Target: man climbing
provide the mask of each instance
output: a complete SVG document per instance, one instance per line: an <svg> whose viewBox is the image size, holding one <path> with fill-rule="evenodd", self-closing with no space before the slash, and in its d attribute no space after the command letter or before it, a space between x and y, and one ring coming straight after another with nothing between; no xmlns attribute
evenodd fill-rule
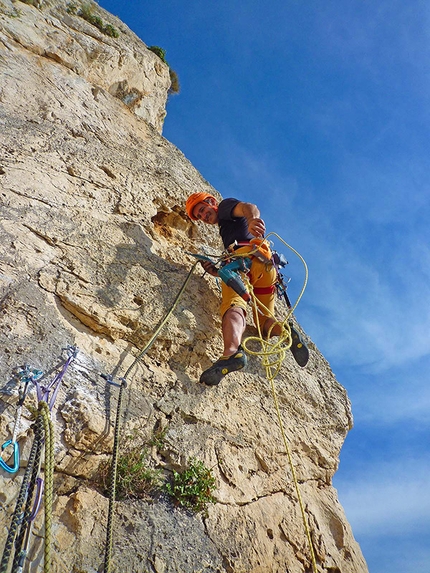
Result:
<svg viewBox="0 0 430 573"><path fill-rule="evenodd" d="M255 246L249 242L256 238L263 238L265 233L265 224L256 205L240 201L234 198L224 199L219 204L215 197L207 193L202 192L192 194L186 201L186 212L192 221L201 221L207 224L218 225L224 248L233 248L235 254L244 254L255 251ZM223 354L211 367L203 372L199 381L211 386L217 385L226 374L244 368L247 363L247 358L241 346L242 337L246 327L246 301L223 281L221 285L222 293L221 311L222 321L222 333L224 345ZM274 265L251 254L251 265L248 275L249 280L253 287L254 294L261 304L261 310L253 317L258 323L264 337L279 336L282 329L280 324L273 318L274 310L277 273ZM292 342L291 351L299 366L305 366L309 357L309 351L298 333L290 323ZM210 261L201 261L205 271L214 276L218 276L218 270Z"/></svg>

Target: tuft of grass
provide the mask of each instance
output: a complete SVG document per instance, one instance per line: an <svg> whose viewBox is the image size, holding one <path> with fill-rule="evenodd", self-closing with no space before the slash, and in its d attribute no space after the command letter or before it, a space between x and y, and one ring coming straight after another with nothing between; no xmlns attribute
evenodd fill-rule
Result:
<svg viewBox="0 0 430 573"><path fill-rule="evenodd" d="M114 26L110 24L105 24L102 32L111 37L117 38L118 36L119 38L119 32Z"/></svg>
<svg viewBox="0 0 430 573"><path fill-rule="evenodd" d="M169 94L177 94L180 92L180 88L179 79L177 74L169 65L166 59L166 50L158 46L149 46L148 49L157 55L165 64L169 66L169 76L170 74L171 85L168 91Z"/></svg>
<svg viewBox="0 0 430 573"><path fill-rule="evenodd" d="M154 46L156 45L148 47L148 49L154 53L167 65L169 65L168 64L165 57L166 53L166 50L158 46Z"/></svg>
<svg viewBox="0 0 430 573"><path fill-rule="evenodd" d="M101 17L94 13L92 6L88 4L82 4L80 8L75 2L72 2L67 5L66 11L70 14L76 15L82 18L91 24L95 26L103 33L108 36L117 38L119 36L119 32L113 25L104 23Z"/></svg>
<svg viewBox="0 0 430 573"><path fill-rule="evenodd" d="M120 455L118 459L116 485L116 496L118 500L133 499L147 499L156 491L162 487L162 472L150 466L146 449L139 447L134 447ZM100 473L102 486L105 493L109 493L110 477L110 463L108 462L100 467Z"/></svg>
<svg viewBox="0 0 430 573"><path fill-rule="evenodd" d="M22 12L20 9L16 9L14 6L13 11L13 12L6 13L5 15L11 18L18 18L22 16Z"/></svg>
<svg viewBox="0 0 430 573"><path fill-rule="evenodd" d="M147 442L149 446L153 447L155 446L158 451L162 449L164 445L166 436L168 431L168 427L163 428L165 429L159 429L154 431L153 435L148 442Z"/></svg>
<svg viewBox="0 0 430 573"><path fill-rule="evenodd" d="M209 503L215 503L215 499L212 495L215 489L215 478L212 473L211 469L207 468L202 461L195 458L191 458L186 469L181 473L174 471L172 482L165 483L165 492L169 495L180 505L196 513L201 512L207 512L207 507Z"/></svg>
<svg viewBox="0 0 430 573"><path fill-rule="evenodd" d="M156 447L158 451L163 448L168 428L155 431L150 439L141 444L137 444L138 436L136 432L124 437L125 444L123 450L118 457L116 481L116 496L118 500L137 499L149 499L162 492L168 494L176 504L195 513L202 512L207 513L208 504L217 502L212 494L215 490L215 478L211 469L207 468L202 461L195 458L190 459L185 469L181 472L173 471L172 479L166 483L162 469L154 469L149 457L147 447ZM99 482L96 486L106 495L110 494L110 479L111 461L107 461L99 467Z"/></svg>
<svg viewBox="0 0 430 573"><path fill-rule="evenodd" d="M68 2L66 9L67 13L74 15L77 15L78 11L78 7L76 3L72 2L70 2L69 4Z"/></svg>

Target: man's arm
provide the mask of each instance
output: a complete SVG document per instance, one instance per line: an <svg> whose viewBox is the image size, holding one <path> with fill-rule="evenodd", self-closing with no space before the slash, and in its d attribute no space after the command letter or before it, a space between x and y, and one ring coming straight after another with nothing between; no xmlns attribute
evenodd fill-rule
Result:
<svg viewBox="0 0 430 573"><path fill-rule="evenodd" d="M232 209L232 217L243 217L247 219L248 227L249 231L253 236L258 237L264 236L265 232L265 225L264 221L260 217L260 212L257 206L253 204L244 202L240 202Z"/></svg>

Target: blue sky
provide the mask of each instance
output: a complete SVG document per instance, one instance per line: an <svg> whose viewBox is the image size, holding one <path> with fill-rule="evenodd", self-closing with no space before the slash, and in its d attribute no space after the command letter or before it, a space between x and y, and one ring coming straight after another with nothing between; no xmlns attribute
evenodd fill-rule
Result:
<svg viewBox="0 0 430 573"><path fill-rule="evenodd" d="M256 0L178 1L149 2L101 0L100 5L121 18L146 44L163 46L169 63L179 76L182 93L169 99L164 133L224 197L233 196L258 204L269 231L276 231L305 257L310 271L309 286L296 314L301 324L322 351L352 400L355 427L349 434L341 454L341 463L334 484L372 573L413 573L430 570L429 428L430 304L429 190L430 186L430 5L425 1L305 0L275 0L265 3ZM288 253L291 299L300 291L303 276L301 264Z"/></svg>

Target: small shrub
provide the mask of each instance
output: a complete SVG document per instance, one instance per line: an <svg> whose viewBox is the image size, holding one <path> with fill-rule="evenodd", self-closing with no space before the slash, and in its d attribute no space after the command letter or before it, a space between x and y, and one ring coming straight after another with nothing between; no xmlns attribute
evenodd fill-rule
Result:
<svg viewBox="0 0 430 573"><path fill-rule="evenodd" d="M179 79L175 71L170 68L169 69L170 79L171 81L171 85L169 89L169 93L177 94L180 92L180 88Z"/></svg>
<svg viewBox="0 0 430 573"><path fill-rule="evenodd" d="M78 11L78 15L87 21L91 23L92 23L93 16L94 16L92 7L88 4L82 4L79 10Z"/></svg>
<svg viewBox="0 0 430 573"><path fill-rule="evenodd" d="M14 10L15 11L5 14L11 18L18 18L22 16L22 12L20 9L16 9L14 6Z"/></svg>
<svg viewBox="0 0 430 573"><path fill-rule="evenodd" d="M78 12L78 5L72 2L68 4L66 8L67 13L74 15L76 15Z"/></svg>
<svg viewBox="0 0 430 573"><path fill-rule="evenodd" d="M165 64L169 66L169 72L171 83L171 85L168 91L169 95L172 94L177 94L180 92L180 88L179 79L177 74L169 65L166 59L166 50L158 46L151 46L147 48L157 55Z"/></svg>
<svg viewBox="0 0 430 573"><path fill-rule="evenodd" d="M206 512L209 503L214 503L215 499L212 494L215 489L215 478L210 469L206 468L202 461L191 457L188 467L181 473L174 471L172 483L165 484L165 491L180 505L194 512Z"/></svg>

